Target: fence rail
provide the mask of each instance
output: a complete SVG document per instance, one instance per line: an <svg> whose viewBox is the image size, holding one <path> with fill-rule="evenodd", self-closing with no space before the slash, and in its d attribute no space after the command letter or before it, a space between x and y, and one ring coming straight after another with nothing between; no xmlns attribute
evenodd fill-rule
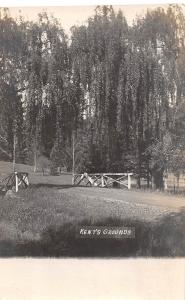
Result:
<svg viewBox="0 0 185 300"><path fill-rule="evenodd" d="M92 174L85 173L81 174L75 174L73 175L72 184L77 186L81 185L97 187L108 187L117 185L121 185L126 188L129 189L131 189L131 175L132 177L133 173L94 173Z"/></svg>
<svg viewBox="0 0 185 300"><path fill-rule="evenodd" d="M4 193L5 193L9 190L11 190L14 186L15 188L15 192L18 192L20 186L22 186L27 187L29 184L28 173L24 172L15 172L9 175L0 182L0 191Z"/></svg>

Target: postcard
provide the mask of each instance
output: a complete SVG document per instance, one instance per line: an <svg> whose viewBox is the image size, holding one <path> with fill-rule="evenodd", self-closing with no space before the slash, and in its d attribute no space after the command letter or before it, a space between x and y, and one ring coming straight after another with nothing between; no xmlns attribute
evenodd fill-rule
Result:
<svg viewBox="0 0 185 300"><path fill-rule="evenodd" d="M0 287L0 299L57 299L61 299L59 287L63 281L67 292L62 299L75 299L74 289L70 289L70 275L79 293L78 299L122 299L122 291L125 299L156 299L156 294L144 288L138 292L140 284L155 287L154 281L158 282L158 299L183 299L185 243L185 94L185 8L183 4L168 3L135 5L101 4L86 5L1 6L0 11L0 214L0 264L5 275ZM13 282L9 287L7 276L12 268L12 278L16 278L14 271L19 269L18 264L27 277L25 295L22 288L17 290ZM109 298L100 292L96 277L96 266L104 286L109 292ZM76 274L78 268L84 271L77 288ZM176 274L181 274L178 285L174 284ZM62 282L57 275L63 269L67 275L61 274ZM38 291L39 286L44 292L44 296ZM168 275L162 284L163 278L166 271ZM140 278L144 271L146 279ZM132 285L131 279L138 278ZM69 267L71 263L73 275ZM125 273L121 272L125 265ZM28 265L29 272L25 273Z"/></svg>

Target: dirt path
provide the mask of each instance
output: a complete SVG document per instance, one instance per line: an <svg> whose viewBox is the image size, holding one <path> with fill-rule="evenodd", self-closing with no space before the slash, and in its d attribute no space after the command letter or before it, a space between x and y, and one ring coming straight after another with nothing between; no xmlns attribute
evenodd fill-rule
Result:
<svg viewBox="0 0 185 300"><path fill-rule="evenodd" d="M185 206L185 197L181 197L179 196L177 197L173 195L168 195L163 193L157 192L131 191L119 189L109 189L82 187L74 187L67 189L63 189L63 192L80 196L84 198L84 197L89 198L103 199L110 202L110 201L117 202L115 201L122 202L129 204L143 204L151 206L159 206L162 208L164 208L172 210L178 210Z"/></svg>

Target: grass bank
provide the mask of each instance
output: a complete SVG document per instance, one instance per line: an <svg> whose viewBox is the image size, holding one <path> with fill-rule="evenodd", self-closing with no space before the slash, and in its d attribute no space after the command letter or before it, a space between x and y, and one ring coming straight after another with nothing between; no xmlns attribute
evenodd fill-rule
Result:
<svg viewBox="0 0 185 300"><path fill-rule="evenodd" d="M120 206L115 206L111 203L106 205L97 199L83 199L60 192L60 194L56 188L32 187L28 189L20 191L19 193L0 198L0 257L23 256L46 257L142 257L151 256L164 257L185 256L185 234L183 229L185 225L185 214L184 210L174 213L167 214L157 220L151 220L139 219L131 214L124 214L124 210L120 210ZM115 238L107 239L82 239L79 235L79 228L83 225L106 226L128 226L135 227L135 238L131 239L119 239Z"/></svg>

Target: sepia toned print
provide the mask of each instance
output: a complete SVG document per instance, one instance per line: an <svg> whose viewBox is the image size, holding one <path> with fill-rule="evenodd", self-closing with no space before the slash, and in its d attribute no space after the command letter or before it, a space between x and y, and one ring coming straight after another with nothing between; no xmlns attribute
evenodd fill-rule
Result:
<svg viewBox="0 0 185 300"><path fill-rule="evenodd" d="M139 7L119 6L86 6L83 11L76 7L16 8L0 8L0 190L0 257L6 257L130 257L185 257L185 235L183 230L185 223L185 136L185 72L185 13L183 5L140 6Z"/></svg>

